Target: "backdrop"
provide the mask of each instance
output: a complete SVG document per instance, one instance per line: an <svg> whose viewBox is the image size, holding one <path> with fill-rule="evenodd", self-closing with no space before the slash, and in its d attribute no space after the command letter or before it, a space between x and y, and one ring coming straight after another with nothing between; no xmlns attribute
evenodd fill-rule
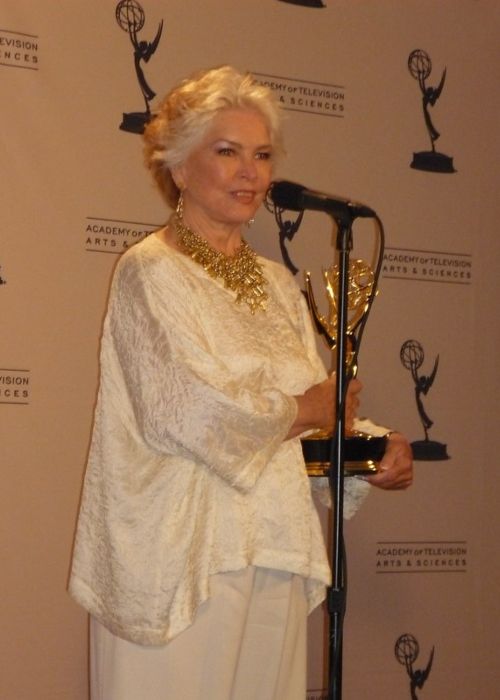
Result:
<svg viewBox="0 0 500 700"><path fill-rule="evenodd" d="M0 697L6 700L86 699L87 618L65 593L74 528L96 394L98 343L110 277L119 253L166 220L168 213L143 167L140 137L134 132L149 104L142 95L148 88L162 96L177 80L197 69L227 63L252 72L276 92L285 110L288 155L277 174L317 189L362 201L376 210L384 223L387 237L380 291L367 327L360 358L364 414L406 433L417 452L415 486L405 493L373 492L356 518L346 525L349 572L348 610L344 641L344 697L349 700L361 697L492 700L500 684L497 655L499 566L496 552L500 531L496 506L500 496L497 477L499 361L498 188L499 29L500 5L494 0L332 0L326 2L149 0L126 4L108 0L3 0L0 10L1 149L0 344L1 553L0 604L2 609ZM317 298L325 308L320 269L334 261L334 226L327 215L307 213L287 252L299 271L311 270ZM321 698L324 685L323 610L311 616L308 698ZM281 260L276 219L263 209L248 236L259 252ZM375 240L373 223L365 220L354 226L354 254L371 258ZM285 211L285 222L297 216Z"/></svg>

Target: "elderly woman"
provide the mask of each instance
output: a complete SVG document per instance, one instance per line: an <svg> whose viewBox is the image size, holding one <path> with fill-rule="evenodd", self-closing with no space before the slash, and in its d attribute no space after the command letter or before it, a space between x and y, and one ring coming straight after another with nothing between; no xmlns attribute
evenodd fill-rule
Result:
<svg viewBox="0 0 500 700"><path fill-rule="evenodd" d="M327 377L316 351L314 335L302 296L288 272L278 264L257 256L241 233L264 199L281 146L279 111L269 91L230 67L222 67L186 80L168 94L145 132L147 163L168 204L175 210L166 226L126 252L116 266L102 338L100 386L78 527L70 585L71 594L91 613L91 683L93 700L230 700L305 700L306 614L323 600L331 575L298 437L307 430L334 426L334 377ZM381 474L370 478L384 488L405 488L411 480L411 468L405 439L392 435ZM370 485L351 478L346 488L346 512L353 512ZM360 383L352 381L347 396L347 425L352 426Z"/></svg>

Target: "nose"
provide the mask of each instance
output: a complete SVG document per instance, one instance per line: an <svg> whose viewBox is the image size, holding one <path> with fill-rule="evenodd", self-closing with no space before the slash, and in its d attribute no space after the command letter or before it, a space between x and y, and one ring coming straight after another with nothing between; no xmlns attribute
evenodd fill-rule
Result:
<svg viewBox="0 0 500 700"><path fill-rule="evenodd" d="M255 159L252 157L243 157L241 161L240 176L248 180L255 180L257 176L257 165Z"/></svg>

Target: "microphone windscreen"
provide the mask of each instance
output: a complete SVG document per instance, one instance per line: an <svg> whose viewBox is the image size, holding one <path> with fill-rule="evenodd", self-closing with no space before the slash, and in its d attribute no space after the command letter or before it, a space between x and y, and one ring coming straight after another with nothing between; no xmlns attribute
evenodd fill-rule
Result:
<svg viewBox="0 0 500 700"><path fill-rule="evenodd" d="M283 209L296 210L303 210L302 196L305 189L302 185L284 180L273 182L270 189L270 197L274 205L275 205Z"/></svg>

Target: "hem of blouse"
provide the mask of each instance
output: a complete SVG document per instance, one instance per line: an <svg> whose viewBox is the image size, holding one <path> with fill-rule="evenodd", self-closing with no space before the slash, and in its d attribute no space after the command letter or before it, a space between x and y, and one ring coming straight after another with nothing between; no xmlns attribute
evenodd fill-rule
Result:
<svg viewBox="0 0 500 700"><path fill-rule="evenodd" d="M329 565L325 562L317 562L305 561L303 556L299 554L285 553L272 550L260 550L252 559L249 565L270 569L284 571L301 576L310 583L317 582L318 586L324 587L330 585L331 581L331 571Z"/></svg>
<svg viewBox="0 0 500 700"><path fill-rule="evenodd" d="M163 646L193 624L198 608L211 597L206 586L201 585L198 597L188 615L183 617L180 623L174 625L167 622L163 628L147 627L139 627L123 623L111 613L103 599L81 577L74 573L71 578L68 590L71 597L113 634L127 641L144 646ZM324 600L326 593L326 586L331 584L331 574L329 566L321 563L304 562L304 557L290 553L284 558L283 553L270 550L263 550L249 559L244 557L225 563L221 562L209 572L208 576L242 570L249 566L254 566L292 573L304 577L308 609L308 614Z"/></svg>

